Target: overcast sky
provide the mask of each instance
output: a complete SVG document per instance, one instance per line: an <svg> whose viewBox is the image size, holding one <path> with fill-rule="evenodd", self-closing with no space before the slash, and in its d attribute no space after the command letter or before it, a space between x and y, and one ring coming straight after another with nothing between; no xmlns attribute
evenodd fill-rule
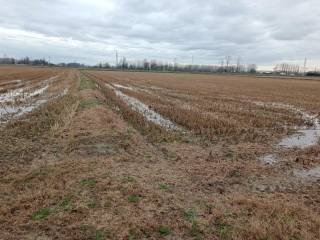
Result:
<svg viewBox="0 0 320 240"><path fill-rule="evenodd" d="M296 61L302 65L304 57L308 57L310 66L320 63L320 0L314 0L163 0L159 1L145 0L36 0L29 1L20 0L0 0L0 54L17 57L27 56L34 57L51 57L52 62L75 61L92 64L102 61L115 62L115 49L119 51L119 56L125 56L129 59L138 59L149 58L167 61L173 61L174 57L179 62L190 63L193 54L195 63L218 63L222 57L228 55L233 56L234 62L239 55L243 63L256 63L261 66L271 66L276 63Z"/></svg>

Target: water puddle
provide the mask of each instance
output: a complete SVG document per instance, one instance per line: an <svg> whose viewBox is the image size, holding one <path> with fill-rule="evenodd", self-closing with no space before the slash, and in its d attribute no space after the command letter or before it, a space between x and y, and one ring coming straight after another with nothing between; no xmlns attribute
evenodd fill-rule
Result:
<svg viewBox="0 0 320 240"><path fill-rule="evenodd" d="M151 94L152 94L151 91L148 90L140 87L134 86L126 86L119 84L113 84L114 87L119 89L123 89L130 90L136 92L145 92Z"/></svg>
<svg viewBox="0 0 320 240"><path fill-rule="evenodd" d="M170 89L162 88L163 87L151 86L147 86L145 85L142 87L153 90L166 91L170 91Z"/></svg>
<svg viewBox="0 0 320 240"><path fill-rule="evenodd" d="M113 86L117 88L131 90L131 91L135 91L136 89L130 86L126 86L118 84L113 84Z"/></svg>
<svg viewBox="0 0 320 240"><path fill-rule="evenodd" d="M278 103L274 103L254 102L256 105L266 107L276 108L288 110L300 115L305 122L308 126L312 125L312 127L307 127L302 128L296 127L297 132L292 135L284 137L277 145L276 148L280 150L283 149L298 148L303 149L318 144L320 136L320 122L316 115L313 115L305 111L304 110L288 104ZM259 159L269 164L273 164L277 162L277 158L274 154L270 154L262 157Z"/></svg>
<svg viewBox="0 0 320 240"><path fill-rule="evenodd" d="M293 175L294 173L294 176L304 179L313 179L315 180L320 179L320 167L318 167L308 170L294 170Z"/></svg>
<svg viewBox="0 0 320 240"><path fill-rule="evenodd" d="M281 140L282 141L278 144L280 147L287 148L304 148L312 146L317 144L319 140L320 134L320 129L309 129L305 130L300 130L295 134L291 136L285 138Z"/></svg>
<svg viewBox="0 0 320 240"><path fill-rule="evenodd" d="M47 100L39 100L37 101L36 101L27 106L5 106L4 108L0 108L0 122L3 123L7 122L9 120L7 119L1 120L3 116L12 116L17 117L21 116L26 113L32 112L34 109L47 102Z"/></svg>
<svg viewBox="0 0 320 240"><path fill-rule="evenodd" d="M115 87L114 88L111 84L105 83L105 86L110 89L112 90L116 90Z"/></svg>
<svg viewBox="0 0 320 240"><path fill-rule="evenodd" d="M21 96L23 94L24 90L23 88L18 88L20 89L17 89L7 92L3 94L0 94L0 102L10 102L14 101L15 98Z"/></svg>
<svg viewBox="0 0 320 240"><path fill-rule="evenodd" d="M116 88L118 86L114 84L113 86L109 84L105 84L105 86L115 91L116 95L129 105L132 109L141 114L149 121L161 126L165 127L165 128L173 130L182 131L182 128L179 127L175 124L169 120L165 118L158 113L149 108L147 105L135 98L127 95L122 92Z"/></svg>
<svg viewBox="0 0 320 240"><path fill-rule="evenodd" d="M49 85L47 85L39 89L34 90L34 91L28 94L27 95L28 98L33 97L40 95L42 95L49 87Z"/></svg>
<svg viewBox="0 0 320 240"><path fill-rule="evenodd" d="M68 89L65 89L60 93L55 96L44 99L40 99L36 100L34 98L42 95L46 92L50 85L58 76L54 76L41 82L40 86L43 86L32 90L32 91L22 88L16 89L0 95L0 123L7 123L10 119L18 117L26 113L32 112L36 108L44 104L49 100L64 96L68 93Z"/></svg>
<svg viewBox="0 0 320 240"><path fill-rule="evenodd" d="M57 97L60 98L58 97L62 97L68 94L69 90L70 89L66 88L60 93L59 93Z"/></svg>
<svg viewBox="0 0 320 240"><path fill-rule="evenodd" d="M270 164L271 165L276 163L277 161L277 157L273 154L270 154L263 156L258 159L260 160L266 163L266 164Z"/></svg>
<svg viewBox="0 0 320 240"><path fill-rule="evenodd" d="M37 108L51 100L59 98L64 96L68 94L69 89L66 88L60 93L50 97L46 99L40 99L30 103L27 105L14 106L6 105L0 108L0 124L7 123L10 119L19 117L27 113L31 112Z"/></svg>
<svg viewBox="0 0 320 240"><path fill-rule="evenodd" d="M24 89L22 88L16 89L0 95L0 102L4 102L7 103L14 102L18 97L20 101L23 100L27 100L27 99L41 95L49 88L49 84L46 85L38 89L36 89L30 92L28 92Z"/></svg>
<svg viewBox="0 0 320 240"><path fill-rule="evenodd" d="M2 94L0 94L0 102L14 102L18 97L19 99L20 100L25 100L36 96L41 95L47 90L49 86L54 80L58 78L58 75L49 78L42 81L40 85L41 87L32 91L30 91L30 88L18 88ZM22 81L20 80L13 80L16 81Z"/></svg>

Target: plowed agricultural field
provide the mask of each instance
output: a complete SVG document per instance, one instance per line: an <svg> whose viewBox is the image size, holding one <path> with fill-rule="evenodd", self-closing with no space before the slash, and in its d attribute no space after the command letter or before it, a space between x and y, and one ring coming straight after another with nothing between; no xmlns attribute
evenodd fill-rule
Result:
<svg viewBox="0 0 320 240"><path fill-rule="evenodd" d="M1 67L0 75L0 239L258 239L320 239L320 81L302 79L260 78L245 76L128 72L81 70L51 68Z"/></svg>

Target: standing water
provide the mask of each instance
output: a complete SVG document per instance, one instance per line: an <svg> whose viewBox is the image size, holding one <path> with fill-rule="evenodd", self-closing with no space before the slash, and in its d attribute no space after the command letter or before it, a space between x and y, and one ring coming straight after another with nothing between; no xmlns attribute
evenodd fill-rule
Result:
<svg viewBox="0 0 320 240"><path fill-rule="evenodd" d="M162 126L168 129L181 131L182 129L168 119L165 118L158 113L148 107L147 105L135 98L127 95L122 92L116 88L123 88L118 86L120 85L114 84L113 85L113 86L109 84L105 84L105 86L115 91L116 95L129 105L132 109L141 114L149 121L161 126Z"/></svg>
<svg viewBox="0 0 320 240"><path fill-rule="evenodd" d="M284 138L278 143L276 147L280 149L300 148L301 149L309 147L315 145L319 142L320 134L320 122L317 116L308 113L301 109L295 107L291 105L279 103L270 103L256 102L254 103L260 106L271 106L269 107L284 109L289 110L301 115L303 119L307 122L312 123L313 127L300 129L294 134ZM262 157L260 159L268 164L272 164L277 162L277 158L274 154L270 154Z"/></svg>

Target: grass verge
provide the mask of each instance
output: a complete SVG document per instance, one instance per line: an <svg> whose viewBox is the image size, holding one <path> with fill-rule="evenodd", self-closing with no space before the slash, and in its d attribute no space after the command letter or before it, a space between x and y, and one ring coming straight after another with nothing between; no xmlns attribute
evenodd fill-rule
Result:
<svg viewBox="0 0 320 240"><path fill-rule="evenodd" d="M95 89L96 87L95 83L87 77L83 75L80 78L80 83L79 88L80 92L82 90L91 89Z"/></svg>

